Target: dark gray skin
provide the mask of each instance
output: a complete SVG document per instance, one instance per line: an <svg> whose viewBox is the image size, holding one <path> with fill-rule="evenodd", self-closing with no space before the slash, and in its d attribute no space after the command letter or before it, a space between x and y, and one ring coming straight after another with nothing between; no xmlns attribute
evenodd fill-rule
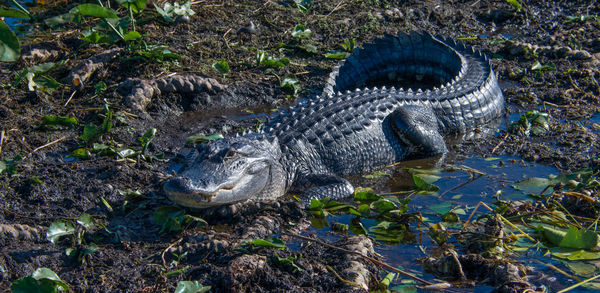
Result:
<svg viewBox="0 0 600 293"><path fill-rule="evenodd" d="M495 75L486 57L479 52L451 40L434 37L428 34L411 33L379 39L357 50L332 72L324 91L323 97L301 101L287 111L281 111L269 120L260 132L227 138L198 147L198 152L179 175L165 183L164 189L170 199L184 206L193 207L206 207L250 200L275 199L290 191L299 193L303 204L309 203L312 198L328 197L336 199L352 195L354 188L343 176L368 172L411 157L428 157L441 155L447 152L444 136L470 132L496 121L504 111L504 100ZM425 91L390 88L362 88L365 84L376 83L396 84L406 78L422 83L443 84Z"/></svg>

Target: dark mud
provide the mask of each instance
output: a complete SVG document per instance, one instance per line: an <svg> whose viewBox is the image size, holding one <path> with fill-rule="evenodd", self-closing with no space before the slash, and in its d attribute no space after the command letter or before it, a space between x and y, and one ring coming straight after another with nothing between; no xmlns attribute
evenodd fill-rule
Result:
<svg viewBox="0 0 600 293"><path fill-rule="evenodd" d="M161 226L153 221L153 213L159 207L171 204L161 190L161 183L168 177L189 135L221 133L228 136L257 126L263 114L235 120L244 109L262 113L289 105L292 100L281 88L277 77L294 74L302 85L301 98L320 94L324 80L337 61L324 58L321 53L340 48L345 39L356 39L357 46L387 34L417 30L459 39L490 55L508 103L507 115L535 109L549 113L549 131L537 137L526 137L503 130L487 138L468 140L450 148L457 158L509 155L568 171L584 167L598 168L598 131L589 121L599 110L600 23L597 18L568 18L599 15L600 5L594 1L525 1L521 12L505 1L314 1L308 13L302 13L289 1L200 1L192 7L196 12L189 23L168 24L150 17L137 25L147 44L166 44L172 52L182 56L181 60L160 62L143 58L120 43L109 46L89 45L80 40L78 30L90 26L90 22L24 36L23 58L14 64L0 63L0 159L24 158L14 174L0 173L0 289L8 289L11 283L41 267L51 268L76 291L172 291L180 280L197 280L219 292L309 291L318 292L360 291L367 286L373 289L383 276L373 264L350 254L286 236L281 233L304 233L308 227L306 217L294 201L244 205L193 213L205 219L209 225L188 227L181 233L160 233ZM67 157L73 150L86 145L80 136L86 123L102 124L105 103L115 112L114 127L98 141L108 145L140 149L138 139L150 127L158 131L147 153L165 155L165 160L126 159L94 154L84 161ZM86 212L107 226L106 230L97 228L87 232L83 243L96 243L100 249L77 262L66 257L64 249L84 245L66 237L55 245L47 241L44 233L55 219L74 219ZM52 93L29 91L24 83L12 87L16 72L32 65L69 59L65 65L51 74L65 85ZM149 101L133 101L129 96L140 82L166 79L174 74L212 79L212 89L186 90L184 84L154 93ZM374 241L366 238L338 236L337 245L377 257L373 250ZM52 131L40 127L43 115L74 116L81 125ZM242 241L279 236L290 244L283 251L263 248L247 250ZM256 52L251 46L265 51L268 56L290 58L290 65L270 71L256 65ZM503 274L505 283L487 283L500 289L510 281L526 289L522 270ZM314 33L309 40L293 41L291 33L296 24L304 24ZM40 7L53 15L67 11L79 3L68 0L59 6ZM214 62L227 59L231 71L223 76L212 68ZM275 251L281 258L296 256L299 269L276 262ZM463 255L459 257L477 267L483 265L479 256ZM102 60L98 66L90 66L89 61L115 50L118 54ZM306 53L296 45L314 44L320 54ZM251 22L257 25L256 35L239 31ZM490 276L477 276L465 271L466 277L480 283ZM536 61L554 68L543 71L532 69ZM105 81L107 90L96 95L94 86ZM490 267L490 272L513 269L513 265ZM83 85L72 82L77 75ZM127 191L139 191L139 196Z"/></svg>

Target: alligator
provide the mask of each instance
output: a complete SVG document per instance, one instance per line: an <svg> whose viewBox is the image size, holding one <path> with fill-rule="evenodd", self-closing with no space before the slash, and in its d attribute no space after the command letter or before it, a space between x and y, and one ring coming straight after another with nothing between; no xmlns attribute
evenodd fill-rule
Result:
<svg viewBox="0 0 600 293"><path fill-rule="evenodd" d="M450 39L423 33L412 32L378 39L357 49L331 72L321 96L299 100L296 104L273 115L260 130L199 145L177 176L168 180L163 187L169 199L183 206L199 208L252 200L266 200L275 199L289 192L298 194L304 206L314 198L339 199L353 194L354 187L344 176L369 172L409 158L441 156L448 153L444 137L475 131L500 119L504 110L504 98L488 58L479 51ZM420 86L407 89L398 87L409 82Z"/></svg>

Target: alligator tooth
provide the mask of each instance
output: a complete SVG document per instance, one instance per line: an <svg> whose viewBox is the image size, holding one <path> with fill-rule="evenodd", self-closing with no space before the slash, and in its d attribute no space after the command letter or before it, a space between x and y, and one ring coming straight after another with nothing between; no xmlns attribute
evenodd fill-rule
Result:
<svg viewBox="0 0 600 293"><path fill-rule="evenodd" d="M421 88L418 88L417 91L417 93L422 93L423 92Z"/></svg>
<svg viewBox="0 0 600 293"><path fill-rule="evenodd" d="M356 93L360 93L361 91L361 89L360 88L356 88L355 91Z"/></svg>
<svg viewBox="0 0 600 293"><path fill-rule="evenodd" d="M347 95L351 94L351 91L350 90L346 90L345 94Z"/></svg>
<svg viewBox="0 0 600 293"><path fill-rule="evenodd" d="M381 90L384 91L386 91L386 86L383 86Z"/></svg>

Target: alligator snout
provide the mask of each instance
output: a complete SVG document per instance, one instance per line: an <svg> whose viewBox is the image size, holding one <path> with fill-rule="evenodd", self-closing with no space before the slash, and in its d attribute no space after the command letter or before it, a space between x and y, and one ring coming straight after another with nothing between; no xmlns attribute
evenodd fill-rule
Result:
<svg viewBox="0 0 600 293"><path fill-rule="evenodd" d="M186 177L177 177L169 180L164 184L163 188L167 193L172 194L176 193L181 194L193 194L197 192L196 190L193 186L191 179L190 179Z"/></svg>

